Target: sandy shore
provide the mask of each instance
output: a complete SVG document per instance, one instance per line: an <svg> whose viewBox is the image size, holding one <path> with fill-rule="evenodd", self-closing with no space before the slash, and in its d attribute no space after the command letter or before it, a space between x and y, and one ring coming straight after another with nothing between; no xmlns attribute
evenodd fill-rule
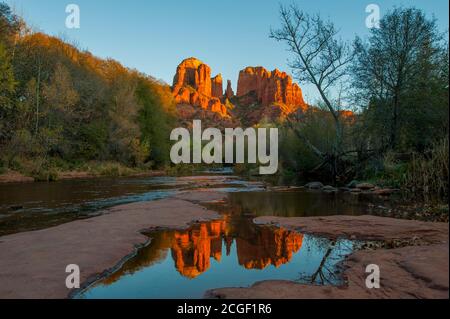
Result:
<svg viewBox="0 0 450 319"><path fill-rule="evenodd" d="M13 171L7 171L6 173L0 174L0 184L7 183L17 183L34 182L34 178L26 176L20 173Z"/></svg>
<svg viewBox="0 0 450 319"><path fill-rule="evenodd" d="M81 281L85 285L96 279L102 274L118 265L126 258L134 254L138 247L147 243L149 239L141 231L159 228L186 228L193 222L218 218L218 214L192 202L176 198L170 198L156 201L136 203L118 206L110 209L102 216L84 220L76 221L43 230L23 233L0 237L0 298L67 298L72 291L66 288L65 283L66 275L65 270L67 265L76 264L80 267L81 275ZM224 195L212 192L197 194L193 192L181 196L202 201L222 199Z"/></svg>
<svg viewBox="0 0 450 319"><path fill-rule="evenodd" d="M284 227L331 238L345 237L354 239L383 241L389 244L413 241L416 245L390 249L362 250L354 253L343 263L346 268L344 275L347 281L347 285L340 287L329 287L305 285L299 284L289 281L266 281L257 283L248 288L229 288L217 289L207 292L206 296L210 298L222 298L239 299L243 298L292 299L296 298L303 299L328 298L336 299L347 298L356 299L383 298L449 298L449 262L448 223L431 223L370 216L351 217L345 216L333 216L331 217L285 218L265 217L258 218L254 221L261 224L276 224ZM380 284L380 289L366 289L365 282L367 276L365 269L368 264L377 264L380 268L381 277Z"/></svg>

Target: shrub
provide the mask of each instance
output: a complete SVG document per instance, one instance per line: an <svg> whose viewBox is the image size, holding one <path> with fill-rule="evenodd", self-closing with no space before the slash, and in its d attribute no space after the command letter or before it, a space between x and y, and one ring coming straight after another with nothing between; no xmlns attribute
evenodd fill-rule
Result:
<svg viewBox="0 0 450 319"><path fill-rule="evenodd" d="M448 165L449 157L449 153L448 136L442 140L433 144L432 148L426 154L413 154L412 160L408 165L402 187L411 195L421 195L425 200L434 199L448 199L448 189L449 185L448 181L449 177L449 169Z"/></svg>

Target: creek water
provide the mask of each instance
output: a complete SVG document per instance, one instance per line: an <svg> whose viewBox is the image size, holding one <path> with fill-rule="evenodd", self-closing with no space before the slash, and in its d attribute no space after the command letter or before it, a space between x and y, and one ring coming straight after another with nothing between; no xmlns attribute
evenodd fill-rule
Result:
<svg viewBox="0 0 450 319"><path fill-rule="evenodd" d="M350 194L328 194L303 190L283 191L267 191L257 183L248 182L232 176L212 179L208 175L188 177L165 177L75 180L52 183L39 183L0 185L0 236L17 232L45 228L81 218L88 218L101 214L103 208L132 202L156 200L170 196L177 192L188 189L211 188L229 194L226 203L214 204L211 208L221 213L221 219L195 224L187 230L161 230L148 233L149 244L109 275L95 283L74 297L78 298L202 298L208 289L224 287L246 287L263 280L291 280L306 284L339 285L343 283L340 264L355 248L359 243L343 239L334 241L278 227L259 226L253 223L253 218L259 216L282 216L287 217L304 216L349 215L372 214L377 204Z"/></svg>

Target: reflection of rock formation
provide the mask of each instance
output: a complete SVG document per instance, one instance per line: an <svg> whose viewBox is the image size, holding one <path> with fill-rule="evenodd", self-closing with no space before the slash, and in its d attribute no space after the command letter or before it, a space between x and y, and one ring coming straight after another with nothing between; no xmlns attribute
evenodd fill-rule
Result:
<svg viewBox="0 0 450 319"><path fill-rule="evenodd" d="M238 263L248 269L263 269L270 265L277 267L290 261L294 253L298 252L302 245L303 236L301 234L287 230L282 228L274 229L264 227L257 232L255 237L250 240L239 238L236 240L237 244Z"/></svg>
<svg viewBox="0 0 450 319"><path fill-rule="evenodd" d="M177 270L184 276L190 278L194 278L207 270L210 266L210 258L212 257L219 261L221 260L222 244L222 235L225 225L225 221L213 221L215 222L203 223L194 227L187 231L179 231L175 232L172 248L172 254Z"/></svg>
<svg viewBox="0 0 450 319"><path fill-rule="evenodd" d="M226 246L226 252L229 256L234 238L229 234L231 226L226 220L218 221L200 224L186 231L179 231L175 232L172 248L172 254L177 270L184 276L190 278L194 278L207 270L210 266L210 257L214 258L220 262L222 255L222 240L224 239ZM301 234L281 228L275 229L264 227L259 228L253 225L251 226L256 228L251 236L239 237L236 238L236 246L239 264L248 269L263 269L271 264L277 267L290 261L294 253L298 252L301 248L303 236Z"/></svg>
<svg viewBox="0 0 450 319"><path fill-rule="evenodd" d="M234 220L231 215L225 215L223 220L208 222L197 224L184 231L159 231L151 234L152 239L150 245L138 251L137 256L129 260L116 272L101 282L105 284L110 284L116 281L126 274L130 274L157 263L166 258L169 248L177 270L182 276L192 279L207 271L211 264L211 258L214 258L217 262L221 261L223 247L228 257L231 253L234 242L236 245L237 259L240 265L248 269L263 269L269 265L279 266L289 262L294 254L300 250L302 243L303 236L299 233L281 228L257 227L250 219Z"/></svg>

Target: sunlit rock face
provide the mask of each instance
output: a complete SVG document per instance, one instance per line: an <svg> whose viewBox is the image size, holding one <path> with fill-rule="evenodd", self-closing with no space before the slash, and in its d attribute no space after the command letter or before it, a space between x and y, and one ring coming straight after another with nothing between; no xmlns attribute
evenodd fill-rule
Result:
<svg viewBox="0 0 450 319"><path fill-rule="evenodd" d="M258 104L264 107L270 106L276 104L281 105L282 112L288 114L294 112L299 108L305 109L308 107L304 101L301 89L297 84L292 82L292 78L287 74L276 69L271 72L262 67L248 67L240 71L238 83L237 94L241 105L246 106L254 104Z"/></svg>
<svg viewBox="0 0 450 319"><path fill-rule="evenodd" d="M185 104L211 111L219 114L224 117L228 116L227 110L224 104L222 104L221 99L223 96L223 87L221 74L211 79L211 68L196 58L188 58L182 62L177 68L177 71L175 75L172 88L176 103L179 104Z"/></svg>
<svg viewBox="0 0 450 319"><path fill-rule="evenodd" d="M239 72L237 94L233 90L229 79L224 93L223 86L223 80L221 74L211 78L211 68L195 57L183 60L177 68L172 87L175 100L178 106L179 114L181 119L189 119L193 117L208 119L212 117L212 123L220 123L222 119L228 121L225 123L231 127L237 126L239 122L251 125L258 124L262 119L275 120L281 119L298 110L306 110L308 106L304 101L302 91L289 75L276 69L273 71L269 71L262 67L248 67ZM232 111L236 102L240 107L236 111ZM219 116L219 120L213 118Z"/></svg>
<svg viewBox="0 0 450 319"><path fill-rule="evenodd" d="M223 80L221 74L219 74L213 78L212 79L212 96L217 98L220 99L223 97Z"/></svg>
<svg viewBox="0 0 450 319"><path fill-rule="evenodd" d="M197 225L186 231L176 231L172 243L171 251L177 271L182 275L188 278L195 278L209 269L211 257L220 262L222 255L222 246L225 242L226 253L229 255L233 241L236 241L236 246L239 264L248 269L263 269L270 265L277 267L290 261L295 253L299 251L302 245L303 235L282 228L278 229L267 228L261 227L257 232L250 230L244 237L233 238L230 234L232 226L228 224L227 220L221 220Z"/></svg>

